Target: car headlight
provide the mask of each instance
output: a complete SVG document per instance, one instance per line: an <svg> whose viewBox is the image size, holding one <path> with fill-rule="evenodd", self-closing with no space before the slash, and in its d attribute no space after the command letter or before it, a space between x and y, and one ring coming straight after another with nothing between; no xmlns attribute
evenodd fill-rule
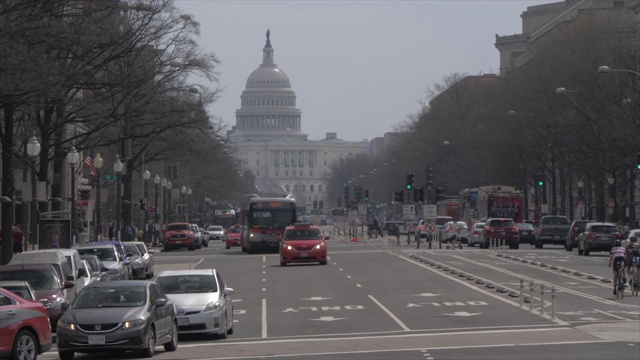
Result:
<svg viewBox="0 0 640 360"><path fill-rule="evenodd" d="M222 303L219 301L214 301L216 302L212 302L208 303L204 310L204 312L207 312L216 311L222 308Z"/></svg>
<svg viewBox="0 0 640 360"><path fill-rule="evenodd" d="M63 329L71 331L73 331L77 330L77 325L74 323L66 322L61 319L57 323L57 328L59 329Z"/></svg>
<svg viewBox="0 0 640 360"><path fill-rule="evenodd" d="M285 245L285 247L284 245L285 249L289 250L291 251L295 249L293 247L289 245Z"/></svg>
<svg viewBox="0 0 640 360"><path fill-rule="evenodd" d="M324 246L325 248L325 244L323 243L321 243L317 245L314 248L314 250L318 250L323 248Z"/></svg>
<svg viewBox="0 0 640 360"><path fill-rule="evenodd" d="M122 328L123 330L128 329L130 329L136 327L144 326L146 322L146 319L140 318L138 319L136 319L124 322Z"/></svg>

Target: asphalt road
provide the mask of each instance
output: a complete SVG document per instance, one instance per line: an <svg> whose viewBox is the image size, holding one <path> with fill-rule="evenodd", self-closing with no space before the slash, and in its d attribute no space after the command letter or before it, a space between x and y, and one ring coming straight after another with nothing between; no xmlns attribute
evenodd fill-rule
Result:
<svg viewBox="0 0 640 360"><path fill-rule="evenodd" d="M524 244L519 250L490 250L466 247L461 250L416 248L415 243L390 246L388 238L354 242L339 236L328 240L330 262L325 266L313 264L280 266L277 254L244 254L237 248L226 250L221 242L211 241L209 247L194 251L176 251L155 254L156 274L163 269L216 268L221 271L228 286L234 288L234 334L225 340L201 337L181 337L178 350L167 353L159 346L155 358L160 359L461 359L640 359L640 298L628 295L621 301L612 295L611 273L605 253L585 257L551 246L539 250ZM77 359L113 359L114 355L92 355L76 354ZM40 357L44 359L58 358L55 349ZM131 354L119 354L116 358L137 358Z"/></svg>

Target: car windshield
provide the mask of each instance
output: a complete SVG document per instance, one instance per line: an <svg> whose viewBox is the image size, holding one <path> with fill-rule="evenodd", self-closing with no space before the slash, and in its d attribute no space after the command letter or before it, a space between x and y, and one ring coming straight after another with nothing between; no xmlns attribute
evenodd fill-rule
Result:
<svg viewBox="0 0 640 360"><path fill-rule="evenodd" d="M179 231L190 230L190 226L187 224L175 224L171 225L168 225L167 227L167 231Z"/></svg>
<svg viewBox="0 0 640 360"><path fill-rule="evenodd" d="M61 288L60 283L57 277L53 271L29 269L21 269L19 270L13 270L9 271L3 270L0 274L0 280L20 280L28 282L34 290L57 290Z"/></svg>
<svg viewBox="0 0 640 360"><path fill-rule="evenodd" d="M524 230L529 230L533 229L533 225L528 223L520 223L516 224L517 227Z"/></svg>
<svg viewBox="0 0 640 360"><path fill-rule="evenodd" d="M305 229L303 230L288 230L285 235L285 240L322 240L322 235L320 229Z"/></svg>
<svg viewBox="0 0 640 360"><path fill-rule="evenodd" d="M144 244L142 243L136 243L135 245L141 254L146 254L147 252L147 250Z"/></svg>
<svg viewBox="0 0 640 360"><path fill-rule="evenodd" d="M146 286L121 286L116 287L94 287L86 288L78 294L71 307L77 309L105 308L106 307L137 307L144 306L147 301Z"/></svg>
<svg viewBox="0 0 640 360"><path fill-rule="evenodd" d="M617 228L614 226L610 226L605 225L601 226L591 226L590 230L591 232L602 233L613 233L617 232Z"/></svg>
<svg viewBox="0 0 640 360"><path fill-rule="evenodd" d="M218 232L223 231L222 227L218 226L213 226L208 228L208 231L216 231Z"/></svg>
<svg viewBox="0 0 640 360"><path fill-rule="evenodd" d="M491 220L491 226L500 227L505 227L514 226L514 225L513 221L509 219L505 220L501 219L497 219L495 220Z"/></svg>
<svg viewBox="0 0 640 360"><path fill-rule="evenodd" d="M91 256L81 256L82 261L83 260L86 260L90 267L92 272L100 272L100 267L98 263L99 260L95 257Z"/></svg>
<svg viewBox="0 0 640 360"><path fill-rule="evenodd" d="M26 300L35 300L31 295L31 293L27 287L23 285L3 285L2 287L5 289L10 291Z"/></svg>
<svg viewBox="0 0 640 360"><path fill-rule="evenodd" d="M82 248L77 251L82 255L95 255L102 261L118 261L117 256L113 248Z"/></svg>
<svg viewBox="0 0 640 360"><path fill-rule="evenodd" d="M241 233L241 229L239 228L235 228L235 227L233 228L229 228L227 232L230 233Z"/></svg>
<svg viewBox="0 0 640 360"><path fill-rule="evenodd" d="M436 221L436 225L443 225L447 222L452 221L453 219L449 217L445 217L443 218L437 218Z"/></svg>
<svg viewBox="0 0 640 360"><path fill-rule="evenodd" d="M140 252L135 244L127 243L123 243L126 251L129 252L133 253L133 255L140 255Z"/></svg>
<svg viewBox="0 0 640 360"><path fill-rule="evenodd" d="M217 286L213 275L203 275L200 274L196 275L187 275L165 276L161 276L156 279L156 283L162 287L166 294L195 293L204 293L217 292Z"/></svg>

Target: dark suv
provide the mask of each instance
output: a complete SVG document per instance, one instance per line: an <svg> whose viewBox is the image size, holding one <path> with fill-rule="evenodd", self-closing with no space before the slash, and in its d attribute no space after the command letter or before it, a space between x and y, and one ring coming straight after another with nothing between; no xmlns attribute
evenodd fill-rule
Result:
<svg viewBox="0 0 640 360"><path fill-rule="evenodd" d="M587 224L583 232L578 237L578 254L588 256L591 251L599 251L610 252L613 247L615 240L621 237L616 225L612 223L592 222Z"/></svg>
<svg viewBox="0 0 640 360"><path fill-rule="evenodd" d="M512 219L508 218L489 218L486 222L485 227L482 232L481 239L480 248L488 248L490 245L490 239L495 239L499 241L504 240L506 244L508 244L510 249L519 249L519 231Z"/></svg>
<svg viewBox="0 0 640 360"><path fill-rule="evenodd" d="M571 224L569 230L566 240L565 247L566 251L571 251L578 246L578 237L584 230L587 224L596 220L574 220Z"/></svg>

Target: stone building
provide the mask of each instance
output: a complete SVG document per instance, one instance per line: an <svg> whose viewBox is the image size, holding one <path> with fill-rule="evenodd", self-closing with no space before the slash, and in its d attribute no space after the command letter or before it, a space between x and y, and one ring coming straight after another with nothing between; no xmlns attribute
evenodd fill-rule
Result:
<svg viewBox="0 0 640 360"><path fill-rule="evenodd" d="M328 132L324 139L316 141L309 140L308 135L302 132L302 111L296 107L296 95L286 74L274 62L274 50L270 42L270 34L268 30L266 43L263 49L263 62L248 77L245 89L241 95L240 108L236 110L236 123L228 134L231 146L246 171L250 171L255 177L255 191L261 195L279 195L292 194L296 199L299 206L328 208L335 205L335 201L327 201L327 183L330 176L331 164L365 151L365 143L340 140L335 132Z"/></svg>

